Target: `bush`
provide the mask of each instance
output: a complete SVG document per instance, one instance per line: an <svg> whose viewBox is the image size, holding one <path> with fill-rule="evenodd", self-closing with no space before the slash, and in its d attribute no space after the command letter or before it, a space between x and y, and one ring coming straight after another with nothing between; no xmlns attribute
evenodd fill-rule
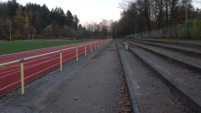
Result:
<svg viewBox="0 0 201 113"><path fill-rule="evenodd" d="M189 31L188 29L189 35L190 37L195 38L200 38L201 36L201 32L200 34L201 30L201 20L189 20L188 25Z"/></svg>
<svg viewBox="0 0 201 113"><path fill-rule="evenodd" d="M11 36L11 41L14 41L14 37ZM10 41L10 37L9 38L8 36L7 41Z"/></svg>

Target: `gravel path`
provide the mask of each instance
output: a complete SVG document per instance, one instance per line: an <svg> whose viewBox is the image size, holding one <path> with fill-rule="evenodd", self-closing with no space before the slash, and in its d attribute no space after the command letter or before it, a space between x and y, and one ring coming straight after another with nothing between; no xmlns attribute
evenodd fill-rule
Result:
<svg viewBox="0 0 201 113"><path fill-rule="evenodd" d="M63 113L65 110L65 113L104 113L102 112L111 113L117 113L119 109L118 102L119 104L120 98L118 94L120 87L120 80L118 76L118 72L119 66L118 59L115 51L114 50L114 44L111 44L105 48L104 51L100 52L100 53L93 57L91 61L77 72L71 75L65 80L51 91L48 95L46 99L41 103L46 107L40 112L43 113Z"/></svg>
<svg viewBox="0 0 201 113"><path fill-rule="evenodd" d="M20 95L20 89L0 99L0 113L104 113L118 113L120 108L119 104L122 100L119 94L121 87L121 80L118 73L120 66L118 58L115 49L114 43L111 43L102 49L100 48L95 51L88 53L86 57L80 57L78 62L74 61L68 63L63 66L63 71L61 72L57 69L27 85L25 89L25 95L23 96Z"/></svg>

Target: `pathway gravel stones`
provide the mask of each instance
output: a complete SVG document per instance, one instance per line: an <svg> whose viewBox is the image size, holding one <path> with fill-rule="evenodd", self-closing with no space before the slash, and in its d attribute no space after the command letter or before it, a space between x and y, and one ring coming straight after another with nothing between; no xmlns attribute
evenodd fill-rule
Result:
<svg viewBox="0 0 201 113"><path fill-rule="evenodd" d="M102 51L92 58L91 61L78 71L70 76L50 92L47 97L42 103L45 107L41 112L42 113L63 113L65 110L65 113L100 113L104 112L109 113L118 113L119 107L120 96L117 94L119 94L120 86L120 79L118 75L119 64L118 59L118 58L115 51L114 50L115 47L113 43L104 48L103 51Z"/></svg>

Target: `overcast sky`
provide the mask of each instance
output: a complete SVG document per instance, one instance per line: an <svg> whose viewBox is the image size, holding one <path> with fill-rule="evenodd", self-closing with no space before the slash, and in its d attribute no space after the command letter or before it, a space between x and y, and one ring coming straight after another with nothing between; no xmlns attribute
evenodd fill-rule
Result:
<svg viewBox="0 0 201 113"><path fill-rule="evenodd" d="M122 1L120 0L18 0L16 1L24 6L27 2L36 3L42 5L45 3L49 10L56 7L56 6L60 7L64 10L65 14L67 10L70 10L73 15L76 14L78 17L80 21L80 23L84 25L84 24L88 22L89 23L94 22L99 23L102 19L113 20L119 20L120 16L121 9L118 8L118 4ZM0 0L1 1L9 1L7 0Z"/></svg>
<svg viewBox="0 0 201 113"><path fill-rule="evenodd" d="M70 10L73 15L75 14L77 15L79 19L81 24L83 25L88 22L89 23L94 22L98 23L101 22L102 19L113 20L119 20L120 16L121 9L118 8L119 4L122 0L17 0L17 2L23 5L24 5L29 2L34 3L36 3L42 5L45 3L49 10L56 7L56 6L60 7L64 10L65 14L67 10ZM193 5L197 7L201 7L201 0L191 0L193 1ZM9 1L7 0L0 0L1 1Z"/></svg>
<svg viewBox="0 0 201 113"><path fill-rule="evenodd" d="M194 7L201 7L201 0L192 0L193 2Z"/></svg>

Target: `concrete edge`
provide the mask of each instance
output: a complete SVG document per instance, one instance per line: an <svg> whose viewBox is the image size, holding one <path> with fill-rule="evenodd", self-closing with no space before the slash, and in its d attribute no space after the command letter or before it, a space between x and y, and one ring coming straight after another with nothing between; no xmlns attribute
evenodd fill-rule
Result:
<svg viewBox="0 0 201 113"><path fill-rule="evenodd" d="M131 81L130 80L130 76L132 76L132 72L129 70L131 70L129 66L125 63L126 59L125 58L123 54L122 56L122 53L118 51L119 57L122 68L123 66L123 71L126 79L126 83L128 88L129 94L131 100L132 108L134 112L135 113L140 113L137 101L136 100L135 92Z"/></svg>
<svg viewBox="0 0 201 113"><path fill-rule="evenodd" d="M201 102L198 101L190 94L188 92L185 88L177 84L175 80L168 77L168 74L164 69L160 68L154 63L150 60L140 54L134 50L129 48L129 51L135 55L143 62L146 64L157 73L159 78L168 86L172 88L182 96L184 100L185 99L188 103L190 103L192 107L196 109L197 111L201 111Z"/></svg>

